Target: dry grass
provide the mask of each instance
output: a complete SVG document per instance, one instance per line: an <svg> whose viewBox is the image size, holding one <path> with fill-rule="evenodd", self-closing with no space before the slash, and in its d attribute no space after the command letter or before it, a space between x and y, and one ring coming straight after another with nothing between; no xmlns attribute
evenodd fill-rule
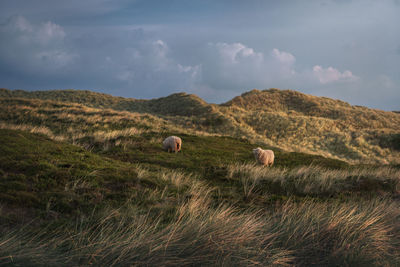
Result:
<svg viewBox="0 0 400 267"><path fill-rule="evenodd" d="M250 164L236 164L228 166L228 178L239 181L242 186L244 196L248 198L252 195L276 193L287 195L298 195L321 196L327 197L340 194L353 194L357 192L371 192L383 194L400 194L400 170L388 167L382 167L377 169L367 168L359 168L348 170L329 170L316 166L312 166L298 167L293 169L277 168L266 168L258 165Z"/></svg>
<svg viewBox="0 0 400 267"><path fill-rule="evenodd" d="M34 133L40 133L45 135L54 140L63 141L67 141L71 143L89 148L93 144L89 144L84 140L91 140L91 143L96 142L103 143L106 150L111 144L125 146L129 145L129 141L123 140L124 137L139 136L149 132L157 132L161 133L166 131L173 132L179 131L202 136L219 135L200 131L197 129L189 129L183 128L172 123L168 118L164 119L153 115L106 109L100 109L92 108L77 104L62 103L51 101L20 99L0 99L0 128L28 131Z"/></svg>
<svg viewBox="0 0 400 267"><path fill-rule="evenodd" d="M234 265L257 266L312 266L394 266L399 264L399 227L400 211L398 206L384 200L375 200L361 202L333 203L308 201L298 204L290 200L272 212L259 212L245 213L228 206L211 207L208 195L203 192L195 195L178 206L172 218L166 222L161 218L138 213L137 208L127 205L118 209L105 210L100 216L84 218L75 225L75 229L66 232L63 227L34 234L29 233L23 229L3 235L0 241L0 263L4 264L9 263L40 266L48 265L67 266L74 265L121 266L131 265L158 266L174 266L178 265L197 266L230 266Z"/></svg>
<svg viewBox="0 0 400 267"><path fill-rule="evenodd" d="M234 108L226 108L226 113L233 117L240 123L241 127L251 127L257 135L262 136L262 139L269 140L269 144L290 151L295 151L322 155L327 157L345 160L353 163L362 162L375 163L373 162L386 163L399 163L400 152L392 148L382 146L381 141L388 136L393 136L400 133L400 130L397 125L393 123L389 125L384 124L385 128L378 128L379 124L368 127L362 127L354 126L346 121L328 118L308 116L301 114L268 111L254 111L238 110ZM400 118L397 120L400 125Z"/></svg>
<svg viewBox="0 0 400 267"><path fill-rule="evenodd" d="M93 131L111 131L134 127L140 130L183 132L199 135L226 135L238 138L245 138L253 142L281 148L285 150L317 154L354 163L389 163L400 164L400 149L398 145L400 138L400 114L350 105L342 101L308 95L289 90L270 89L262 91L256 90L245 93L222 105L208 104L196 96L182 93L148 101L122 98L85 91L64 91L32 92L0 90L0 94L4 97L0 99L2 115L0 121L15 125L23 124L48 127L57 135L64 135L64 126L70 124L74 127L79 124L88 126L75 131L75 136L87 135ZM67 102L56 102L47 100L30 100L15 97L51 99ZM91 108L80 104L65 103L69 102L86 104ZM58 120L58 125L54 125L54 120ZM98 109L103 107L112 109Z"/></svg>
<svg viewBox="0 0 400 267"><path fill-rule="evenodd" d="M136 170L138 182L125 204L119 208L110 207L99 210L95 207L91 213L80 215L75 222L59 223L42 228L30 228L31 224L5 232L0 237L0 265L33 266L76 266L84 265L107 266L174 266L178 265L195 266L313 266L395 266L400 264L400 211L398 202L374 196L354 199L351 195L341 199L318 200L290 198L286 201L276 202L274 206L263 207L259 205L249 209L242 209L232 204L244 194L248 199L261 194L269 194L272 187L278 185L282 192L292 195L304 194L323 195L339 192L351 185L361 185L363 177L368 175L369 179L378 181L373 187L374 193L379 189L375 186L386 180L391 187L383 189L398 194L400 172L390 168L363 170L333 171L311 166L292 169L264 168L250 164L246 165L232 165L228 167L228 178L242 184L244 190L239 194L232 192L232 200L225 195L235 185L228 183L213 188L197 176L173 171L161 171L155 176L151 170L137 164L133 166ZM65 185L65 191L88 190L90 186L82 176ZM144 186L151 182L151 187Z"/></svg>
<svg viewBox="0 0 400 267"><path fill-rule="evenodd" d="M121 137L136 136L140 135L145 131L133 127L121 130L103 131L97 131L92 134L93 137L96 142L104 142L112 140L115 140Z"/></svg>
<svg viewBox="0 0 400 267"><path fill-rule="evenodd" d="M257 135L261 135L265 143L288 150L322 155L329 157L345 160L349 162L359 162L400 163L400 152L392 145L382 145L393 136L400 136L400 116L393 112L388 112L350 105L342 101L308 95L289 90L270 89L262 91L254 90L237 97L220 107L222 112L236 121L244 128L250 127Z"/></svg>
<svg viewBox="0 0 400 267"><path fill-rule="evenodd" d="M357 202L337 203L319 203L312 201L307 201L297 204L290 201L277 211L274 224L274 232L281 233L280 239L282 246L295 252L297 264L307 266L311 265L326 266L394 266L399 264L399 232L400 228L399 219L400 211L398 205L390 201L379 200Z"/></svg>

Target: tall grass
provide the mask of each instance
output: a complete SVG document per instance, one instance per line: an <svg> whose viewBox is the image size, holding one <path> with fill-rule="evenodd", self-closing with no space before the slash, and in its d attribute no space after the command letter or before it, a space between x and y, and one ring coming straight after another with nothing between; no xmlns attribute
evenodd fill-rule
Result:
<svg viewBox="0 0 400 267"><path fill-rule="evenodd" d="M220 188L211 187L195 176L172 171L160 172L157 177L149 170L137 164L139 184L125 204L118 208L110 206L99 210L93 206L93 212L80 215L75 222L56 222L41 228L26 226L1 233L0 238L0 265L31 266L71 266L84 265L107 266L174 266L178 265L193 266L261 266L395 266L400 264L400 208L397 202L377 196L362 199L349 196L343 199L316 200L308 199L297 200L290 198L273 207L256 207L246 210L234 206L222 198ZM247 193L249 197L265 192L258 191L262 180L277 179L286 192L334 192L346 182L345 173L326 170L312 166L291 170L259 167L252 165L232 165L227 173L233 181L257 182ZM375 179L398 179L398 172L389 169L370 171L353 170L346 174L369 175ZM67 185L66 190L76 190L89 186L79 181ZM152 178L155 189L141 188L140 184L149 182Z"/></svg>
<svg viewBox="0 0 400 267"><path fill-rule="evenodd" d="M375 193L400 194L400 170L388 167L372 168L356 168L348 170L331 170L322 168L318 166L305 166L292 169L280 168L267 168L253 164L234 164L228 166L228 178L234 181L238 181L242 185L244 197L249 197L255 194L262 194L275 193L287 195L331 196L344 193L351 194L358 192L370 192Z"/></svg>
<svg viewBox="0 0 400 267"><path fill-rule="evenodd" d="M397 204L387 200L374 199L369 201L340 203L307 201L300 203L287 202L278 212L274 222L273 231L280 233L280 245L294 252L297 264L307 266L311 265L326 266L397 266L400 262L400 242L400 210Z"/></svg>
<svg viewBox="0 0 400 267"><path fill-rule="evenodd" d="M206 265L221 265L225 266L240 265L278 264L286 265L293 259L287 251L277 248L269 248L275 235L262 234L264 225L263 218L255 214L243 214L231 207L222 206L211 208L206 188L197 188L192 193L191 198L177 207L174 217L168 223L163 222L163 218L140 214L134 206L126 206L119 209L104 210L101 215L85 219L77 223L74 229L69 232L63 231L63 226L52 231L41 232L30 236L23 230L11 233L3 237L0 242L0 263L12 263L26 265L44 265L51 264L62 265L91 264L105 266L112 266L143 265L147 266ZM49 256L53 258L46 261Z"/></svg>
<svg viewBox="0 0 400 267"><path fill-rule="evenodd" d="M208 198L199 193L179 206L171 219L166 222L161 218L139 213L135 207L125 206L118 209L106 210L89 218L80 220L73 228L65 226L33 234L23 229L6 234L0 238L0 264L11 264L28 266L49 265L65 266L78 265L115 266L174 266L178 265L191 266L231 266L236 265L253 266L287 266L291 265L304 266L395 266L400 263L400 228L399 224L400 214L399 206L384 200L339 203L306 201L302 203L295 203L290 200L272 212L241 212L234 208L221 205L212 209Z"/></svg>

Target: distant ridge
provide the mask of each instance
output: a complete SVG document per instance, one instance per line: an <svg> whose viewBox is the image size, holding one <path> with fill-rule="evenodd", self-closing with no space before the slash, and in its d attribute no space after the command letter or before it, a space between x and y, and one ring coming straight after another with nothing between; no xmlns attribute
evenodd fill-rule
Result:
<svg viewBox="0 0 400 267"><path fill-rule="evenodd" d="M109 108L117 110L123 110L139 112L149 112L158 114L173 115L181 115L185 116L198 115L204 112L208 112L218 107L233 107L242 108L248 110L255 110L289 112L295 112L310 116L320 116L330 118L338 118L343 111L359 111L364 112L368 110L378 112L388 112L357 105L353 106L346 102L325 97L319 97L306 94L291 90L282 90L274 88L263 90L254 89L233 98L233 99L221 104L210 104L205 101L196 95L184 93L175 93L165 97L150 99L151 100L120 97L102 93L94 92L87 90L77 90L73 89L37 91L11 90L0 87L0 97L16 97L58 101L82 104L87 106L99 108ZM391 111L394 113L400 113L400 111Z"/></svg>
<svg viewBox="0 0 400 267"><path fill-rule="evenodd" d="M284 113L327 118L337 120L341 120L358 128L394 127L398 128L393 122L399 119L397 116L392 116L392 112L378 110L356 105L353 106L346 102L325 97L319 97L306 94L291 90L287 90L271 89L262 91L256 89L242 94L223 104L221 106L242 108L246 110L258 110L274 112L284 112Z"/></svg>
<svg viewBox="0 0 400 267"><path fill-rule="evenodd" d="M127 98L114 96L107 94L94 92L86 90L73 90L75 89L63 90L35 91L11 90L2 88L0 91L0 97L14 97L48 100L82 104L86 106L98 108L109 108L117 110L123 110L135 112L152 113L162 115L181 115L185 116L198 115L201 113L212 111L212 106L197 96L195 95L183 93L177 93L164 97L149 100L145 100L132 98Z"/></svg>
<svg viewBox="0 0 400 267"><path fill-rule="evenodd" d="M16 90L9 90L4 88L0 90L0 97L15 97L35 99L50 100L63 102L76 103L85 105L90 107L103 108L109 108L119 110L126 110L133 111L139 110L144 112L148 112L147 108L145 104L146 100L139 100L132 98L128 98L118 97L107 94L89 91L87 90L76 90L72 89L64 90L32 91Z"/></svg>
<svg viewBox="0 0 400 267"><path fill-rule="evenodd" d="M118 97L89 91L69 90L37 91L30 92L19 90L0 89L0 98L7 99L23 98L47 100L80 104L89 107L156 115L167 120L178 127L199 131L204 133L225 135L240 138L245 138L257 143L262 143L289 151L296 151L321 155L328 157L354 162L366 161L386 163L391 162L400 163L400 114L396 112L390 112L358 106L353 106L343 101L309 95L291 90L281 90L277 89L259 90L255 89L238 96L223 104L210 104L194 94L177 93L164 97L146 100Z"/></svg>
<svg viewBox="0 0 400 267"><path fill-rule="evenodd" d="M223 104L225 106L235 106L247 109L256 110L261 109L266 110L287 112L288 111L294 111L309 115L315 115L325 113L327 108L331 109L336 108L349 108L352 106L346 102L345 102L324 97L318 97L291 90L284 90L272 89L260 91L256 89L244 93Z"/></svg>

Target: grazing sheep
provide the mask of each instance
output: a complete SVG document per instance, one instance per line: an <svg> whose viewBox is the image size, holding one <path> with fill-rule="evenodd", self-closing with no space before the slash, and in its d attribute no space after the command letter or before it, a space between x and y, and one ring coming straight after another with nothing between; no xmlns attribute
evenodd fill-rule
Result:
<svg viewBox="0 0 400 267"><path fill-rule="evenodd" d="M175 153L181 150L182 142L181 138L180 138L176 136L168 136L163 142L163 149L169 152L175 152Z"/></svg>
<svg viewBox="0 0 400 267"><path fill-rule="evenodd" d="M259 148L253 149L253 153L255 157L255 158L260 164L268 166L272 166L274 162L274 152L271 150L264 150L258 147Z"/></svg>

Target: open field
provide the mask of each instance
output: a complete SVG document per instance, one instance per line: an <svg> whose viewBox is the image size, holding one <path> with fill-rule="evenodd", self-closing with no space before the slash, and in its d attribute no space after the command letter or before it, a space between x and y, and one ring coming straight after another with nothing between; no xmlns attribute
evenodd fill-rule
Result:
<svg viewBox="0 0 400 267"><path fill-rule="evenodd" d="M259 95L276 94L276 91L250 92L249 96L260 98L260 105L254 110L239 98L223 105L211 105L189 95L179 94L163 99L145 101L116 98L89 92L30 92L2 90L0 101L0 261L0 265L19 266L130 266L174 266L178 265L201 266L222 266L246 265L269 266L400 266L400 169L398 163L398 114L349 106L335 100L312 98L290 110L278 106L262 109L267 100ZM258 146L273 149L276 157L274 167L267 168L256 165L251 150ZM169 135L179 135L184 142L180 153L168 153L162 150L161 141ZM327 138L329 128L331 136L360 134L333 145ZM305 141L303 152L294 146L300 139ZM325 101L322 106L309 107L309 102ZM359 122L352 122L348 114L358 114ZM182 108L168 108L182 100ZM293 93L283 91L281 98L286 99ZM311 145L311 139L322 146ZM279 124L286 117L288 124ZM345 147L353 152L339 150ZM368 118L364 125L361 118Z"/></svg>

